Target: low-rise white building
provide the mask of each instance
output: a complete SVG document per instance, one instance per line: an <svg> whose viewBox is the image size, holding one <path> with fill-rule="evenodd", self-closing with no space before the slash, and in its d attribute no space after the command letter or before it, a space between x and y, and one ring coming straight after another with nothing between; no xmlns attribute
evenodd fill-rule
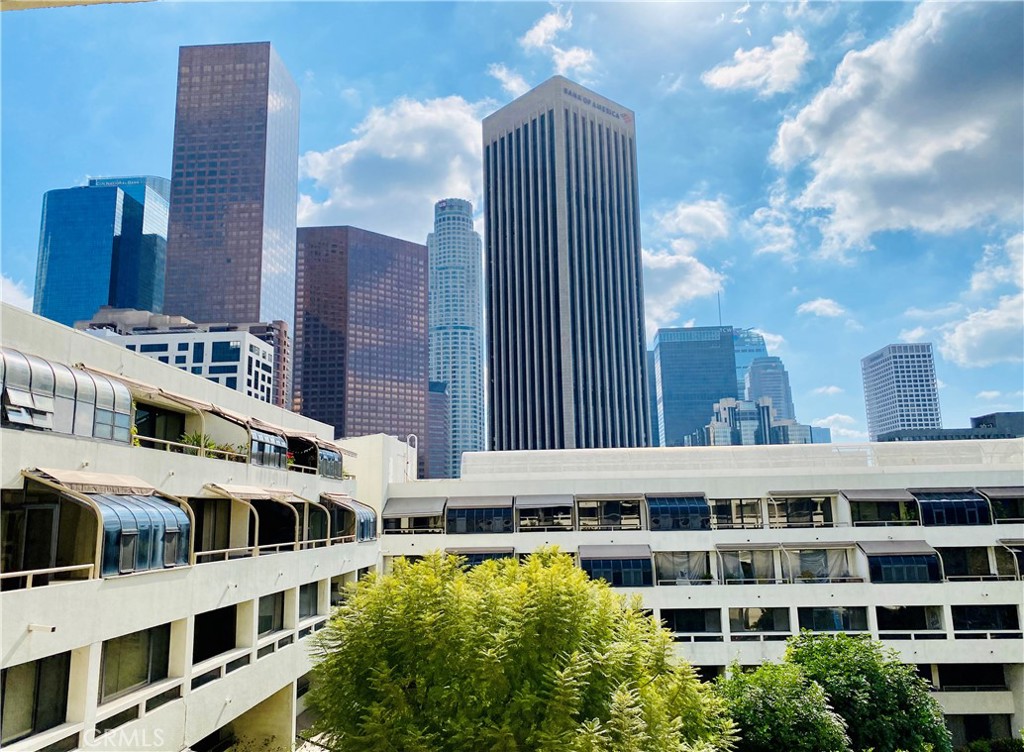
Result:
<svg viewBox="0 0 1024 752"><path fill-rule="evenodd" d="M781 656L786 638L800 629L869 633L895 649L931 683L959 744L975 737L1017 734L1024 723L1024 643L1021 626L1024 559L1024 439L836 445L534 451L466 454L460 480L417 480L415 450L388 436L332 441L332 429L22 311L3 305L2 397L0 632L3 702L0 744L15 752L82 749L223 750L239 739L288 745L296 736L311 662L310 637L324 625L345 584L399 556L416 556L440 549L463 554L470 563L557 545L624 593L636 593L676 636L678 650L707 678L736 660L745 666Z"/></svg>

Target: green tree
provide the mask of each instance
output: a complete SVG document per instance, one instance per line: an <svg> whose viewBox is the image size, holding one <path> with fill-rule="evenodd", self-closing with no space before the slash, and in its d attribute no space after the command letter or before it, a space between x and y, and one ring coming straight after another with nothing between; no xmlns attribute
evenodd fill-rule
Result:
<svg viewBox="0 0 1024 752"><path fill-rule="evenodd" d="M390 574L366 578L350 591L317 644L321 655L309 696L321 719L314 729L333 750L369 752L712 752L731 749L732 727L721 700L697 680L690 665L673 659L670 635L640 610L638 600L628 604L603 582L591 580L567 555L548 549L531 555L523 564L515 559L494 560L469 569L456 557L433 554L414 564L398 558Z"/></svg>
<svg viewBox="0 0 1024 752"><path fill-rule="evenodd" d="M929 752L951 752L951 737L945 725L941 708L930 693L928 683L917 675L912 667L902 663L897 653L867 636L833 635L804 632L789 640L785 660L801 667L806 676L820 684L833 708L846 721L852 746L858 750L872 749L876 752Z"/></svg>
<svg viewBox="0 0 1024 752"><path fill-rule="evenodd" d="M730 668L729 673L716 681L716 691L725 699L730 714L737 726L739 738L735 746L738 752L850 752L844 720L831 709L821 686L806 677L798 665L783 663L763 663L753 671L745 672L735 663Z"/></svg>

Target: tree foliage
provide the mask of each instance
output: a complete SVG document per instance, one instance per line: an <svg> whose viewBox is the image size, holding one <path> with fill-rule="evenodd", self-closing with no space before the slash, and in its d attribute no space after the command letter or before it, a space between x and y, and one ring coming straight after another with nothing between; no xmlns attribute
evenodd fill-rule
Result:
<svg viewBox="0 0 1024 752"><path fill-rule="evenodd" d="M515 559L489 561L470 569L456 557L433 554L414 564L398 558L391 574L368 577L352 590L317 643L323 658L315 669L310 698L321 719L315 729L333 750L368 752L712 752L731 749L732 727L721 700L697 680L689 665L673 660L669 635L640 610L638 601L628 604L604 583L590 580L568 555L549 550L533 554L524 564Z"/></svg>
<svg viewBox="0 0 1024 752"><path fill-rule="evenodd" d="M848 752L850 748L844 720L830 708L821 686L805 676L799 666L787 663L763 663L753 671L745 672L736 664L730 667L729 673L716 681L716 690L726 701L729 712L736 724L739 737L736 746L737 752Z"/></svg>
<svg viewBox="0 0 1024 752"><path fill-rule="evenodd" d="M896 652L865 636L816 634L804 632L788 641L786 660L799 666L807 677L820 684L834 710L845 719L853 748L859 750L871 749L875 752L927 752L951 752L951 737L945 725L941 708L930 694L927 682L917 676L913 668L902 663Z"/></svg>

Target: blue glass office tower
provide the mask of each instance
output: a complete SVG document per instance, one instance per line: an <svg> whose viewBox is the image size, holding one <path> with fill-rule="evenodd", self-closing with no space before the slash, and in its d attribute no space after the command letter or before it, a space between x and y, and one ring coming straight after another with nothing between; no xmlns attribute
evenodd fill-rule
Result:
<svg viewBox="0 0 1024 752"><path fill-rule="evenodd" d="M763 336L752 329L734 329L734 347L736 363L737 399L757 399L745 394L745 380L747 372L754 359L769 356Z"/></svg>
<svg viewBox="0 0 1024 752"><path fill-rule="evenodd" d="M654 355L656 375L658 420L662 446L682 446L703 441L704 429L712 415L715 404L724 398L737 398L736 362L732 327L692 327L688 328L665 328L658 330L654 340Z"/></svg>
<svg viewBox="0 0 1024 752"><path fill-rule="evenodd" d="M146 176L91 180L88 186L52 190L44 194L33 312L69 326L76 321L91 318L102 305L122 308L136 308L160 312L162 308L165 265L167 194L167 179Z"/></svg>

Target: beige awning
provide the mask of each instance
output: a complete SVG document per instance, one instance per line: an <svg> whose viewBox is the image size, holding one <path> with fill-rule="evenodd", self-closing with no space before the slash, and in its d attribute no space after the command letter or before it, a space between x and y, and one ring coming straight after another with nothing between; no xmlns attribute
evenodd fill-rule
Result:
<svg viewBox="0 0 1024 752"><path fill-rule="evenodd" d="M840 491L846 499L851 502L912 502L916 500L911 493L905 489L852 489Z"/></svg>
<svg viewBox="0 0 1024 752"><path fill-rule="evenodd" d="M796 543L783 543L782 548L788 550L802 550L825 549L847 549L852 548L857 544L852 541L807 541Z"/></svg>
<svg viewBox="0 0 1024 752"><path fill-rule="evenodd" d="M650 559L652 555L650 546L646 544L622 544L618 545L579 545L579 559Z"/></svg>
<svg viewBox="0 0 1024 752"><path fill-rule="evenodd" d="M263 488L255 486L228 484L220 484L208 483L203 487L212 490L216 495L224 497L240 499L246 501L257 499L275 499L273 492Z"/></svg>
<svg viewBox="0 0 1024 752"><path fill-rule="evenodd" d="M110 494L149 496L156 493L156 488L135 476L88 472L76 470L45 468L23 469L22 474L28 478L61 485L69 490L81 493Z"/></svg>
<svg viewBox="0 0 1024 752"><path fill-rule="evenodd" d="M925 540L909 540L903 541L888 540L884 541L860 541L857 545L866 555L928 555L937 553Z"/></svg>
<svg viewBox="0 0 1024 752"><path fill-rule="evenodd" d="M819 497L834 496L839 492L834 489L820 489L816 490L791 490L769 491L767 496L775 498L800 498Z"/></svg>
<svg viewBox="0 0 1024 752"><path fill-rule="evenodd" d="M515 496L515 507L521 509L551 508L558 507L572 507L574 499L572 495L568 494L560 495L539 495Z"/></svg>
<svg viewBox="0 0 1024 752"><path fill-rule="evenodd" d="M389 498L385 503L381 518L430 517L436 517L442 515L445 507L446 497L411 497L407 498Z"/></svg>
<svg viewBox="0 0 1024 752"><path fill-rule="evenodd" d="M196 412L203 411L210 412L214 406L210 403L184 396L130 377L95 367L79 363L75 367L82 370L120 381L128 386L133 395L166 404L168 403L185 407Z"/></svg>
<svg viewBox="0 0 1024 752"><path fill-rule="evenodd" d="M466 497L449 497L446 506L447 509L467 509L472 508L476 509L487 508L511 508L513 504L513 496L468 496Z"/></svg>
<svg viewBox="0 0 1024 752"><path fill-rule="evenodd" d="M1018 486L1012 486L1008 487L992 487L978 488L977 490L986 496L991 499L1017 499L1024 498L1024 487Z"/></svg>

